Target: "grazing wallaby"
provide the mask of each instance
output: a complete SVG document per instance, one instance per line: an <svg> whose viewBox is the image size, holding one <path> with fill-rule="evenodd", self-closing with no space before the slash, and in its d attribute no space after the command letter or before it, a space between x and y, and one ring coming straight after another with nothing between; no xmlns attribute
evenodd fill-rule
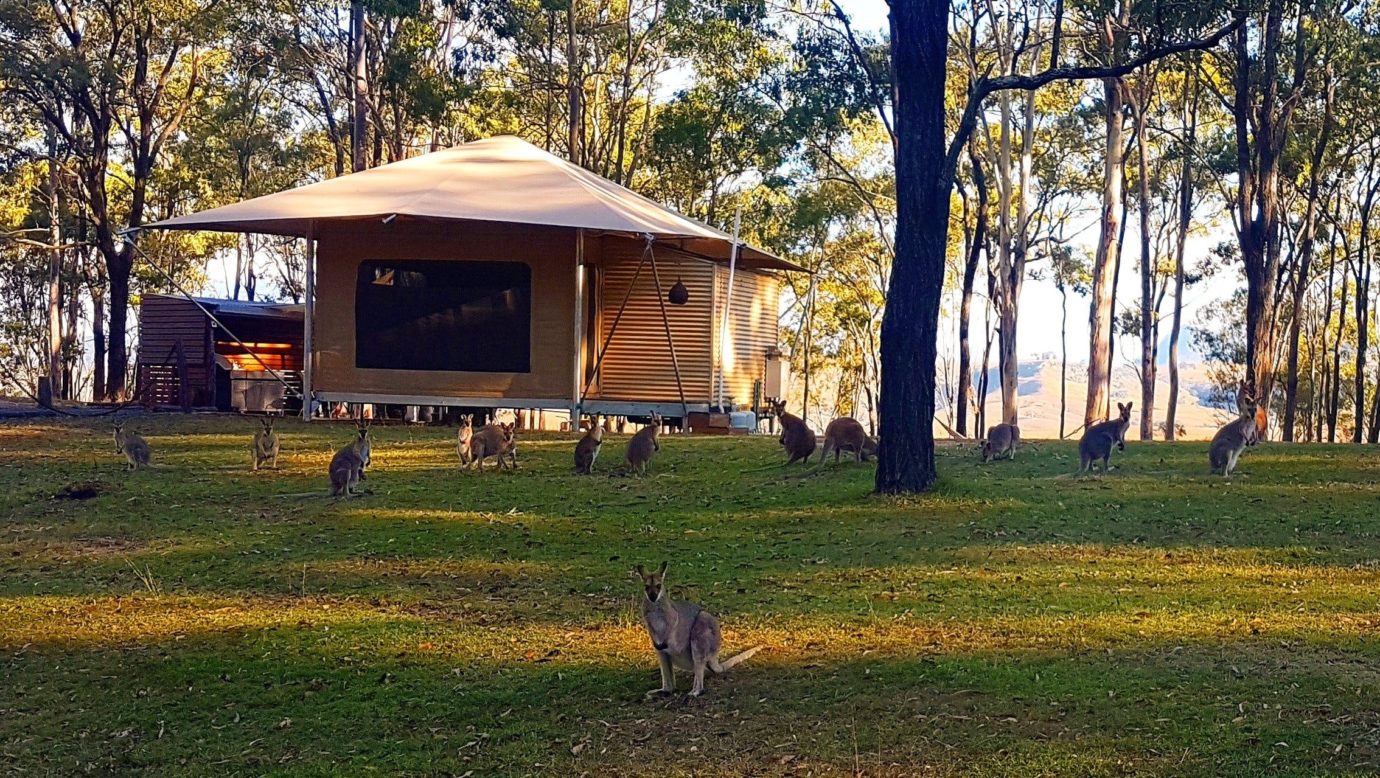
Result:
<svg viewBox="0 0 1380 778"><path fill-rule="evenodd" d="M515 433L515 423L489 423L475 432L470 442L471 450L470 468L477 467L482 472L484 468L484 460L490 457L496 457L500 468L517 468Z"/></svg>
<svg viewBox="0 0 1380 778"><path fill-rule="evenodd" d="M473 435L473 414L465 414L460 417L460 425L458 430L456 450L461 466L468 466L472 460L472 448L471 443Z"/></svg>
<svg viewBox="0 0 1380 778"><path fill-rule="evenodd" d="M856 420L850 417L841 417L830 422L825 431L821 455L820 464L824 463L830 453L834 454L836 463L840 460L840 454L845 451L853 453L857 462L867 461L877 453L877 440L867 435L862 425Z"/></svg>
<svg viewBox="0 0 1380 778"><path fill-rule="evenodd" d="M351 443L336 452L331 461L328 469L331 486L331 497L352 497L359 482L365 479L364 471L371 460L371 442L369 436L369 426L367 422L357 425L357 436Z"/></svg>
<svg viewBox="0 0 1380 778"><path fill-rule="evenodd" d="M141 468L150 466L151 450L147 442L137 434L125 432L125 426L123 422L115 422L113 435L117 454L122 454L126 457L129 470L137 470Z"/></svg>
<svg viewBox="0 0 1380 778"><path fill-rule="evenodd" d="M644 624L657 655L661 673L661 686L648 692L646 698L675 692L673 668L693 671L694 683L690 695L699 696L703 691L706 668L719 675L759 652L763 646L752 647L722 662L718 658L722 640L718 619L697 605L686 603L674 603L666 592L665 581L667 563L663 562L657 572L648 574L640 563L634 571L644 590L642 609Z"/></svg>
<svg viewBox="0 0 1380 778"><path fill-rule="evenodd" d="M1002 423L989 428L987 437L982 446L982 454L984 462L988 462L1004 454L1014 461L1016 450L1020 438L1019 427L1015 424Z"/></svg>
<svg viewBox="0 0 1380 778"><path fill-rule="evenodd" d="M662 423L662 417L654 412L651 417L651 423L633 435L629 443L626 454L626 460L632 472L646 475L649 464L655 453L659 451L659 441L658 437Z"/></svg>
<svg viewBox="0 0 1380 778"><path fill-rule="evenodd" d="M797 461L808 461L817 446L816 435L802 419L786 412L784 401L772 401L772 409L782 425L782 431L779 441L790 458L785 464L790 465Z"/></svg>
<svg viewBox="0 0 1380 778"><path fill-rule="evenodd" d="M1103 462L1103 473L1108 472L1109 459L1113 444L1121 451L1125 451L1125 434L1130 425L1131 413L1133 403L1129 402L1125 404L1117 403L1120 414L1118 418L1094 424L1087 428L1079 443L1080 463L1079 474L1085 473L1092 469L1095 461L1100 458Z"/></svg>
<svg viewBox="0 0 1380 778"><path fill-rule="evenodd" d="M277 469L276 463L280 449L279 437L274 429L274 417L266 417L261 420L261 429L254 434L252 449L253 471L258 470L267 463L271 463L271 467Z"/></svg>
<svg viewBox="0 0 1380 778"><path fill-rule="evenodd" d="M1240 417L1224 426L1214 435L1209 447L1209 460L1212 473L1220 473L1225 477L1231 475L1241 455L1246 447L1256 445L1259 441L1258 428L1256 422L1257 405L1253 400L1245 399L1240 403Z"/></svg>
<svg viewBox="0 0 1380 778"><path fill-rule="evenodd" d="M593 468L601 449L604 430L596 414L586 433L577 444L574 455L575 471L581 474L589 474L593 472Z"/></svg>

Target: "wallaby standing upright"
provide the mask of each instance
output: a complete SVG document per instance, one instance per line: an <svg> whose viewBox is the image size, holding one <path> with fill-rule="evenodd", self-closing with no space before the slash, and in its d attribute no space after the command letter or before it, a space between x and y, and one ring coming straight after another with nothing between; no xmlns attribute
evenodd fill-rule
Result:
<svg viewBox="0 0 1380 778"><path fill-rule="evenodd" d="M593 472L593 468L602 447L603 428L597 415L592 418L591 426L577 444L574 455L575 472L582 474L589 474Z"/></svg>
<svg viewBox="0 0 1380 778"><path fill-rule="evenodd" d="M1256 445L1259 441L1258 429L1256 421L1257 403L1252 399L1244 398L1239 405L1240 414L1239 418L1222 427L1211 440L1209 448L1209 460L1212 473L1221 473L1224 477L1230 476L1246 447Z"/></svg>
<svg viewBox="0 0 1380 778"><path fill-rule="evenodd" d="M129 470L136 470L150 465L151 453L150 447L144 439L135 433L125 433L124 422L115 422L113 435L117 454L122 454L126 457Z"/></svg>
<svg viewBox="0 0 1380 778"><path fill-rule="evenodd" d="M472 460L472 449L471 444L473 433L473 414L465 414L460 417L460 424L457 435L457 443L456 448L459 461L462 467L469 465Z"/></svg>
<svg viewBox="0 0 1380 778"><path fill-rule="evenodd" d="M785 464L790 465L797 461L808 461L817 446L816 436L805 421L785 411L785 403L775 399L771 404L774 413L781 422L782 430L779 441L790 458Z"/></svg>
<svg viewBox="0 0 1380 778"><path fill-rule="evenodd" d="M1020 438L1019 427L1015 424L1002 423L989 428L987 437L982 446L982 453L984 462L988 462L1006 453L1009 459L1014 460L1016 449Z"/></svg>
<svg viewBox="0 0 1380 778"><path fill-rule="evenodd" d="M651 424L635 433L629 442L626 455L627 462L632 472L646 475L649 464L655 453L659 451L659 434L662 423L662 417L654 412L651 416Z"/></svg>
<svg viewBox="0 0 1380 778"><path fill-rule="evenodd" d="M850 417L841 417L830 422L825 431L821 455L820 464L824 463L830 453L834 454L836 463L840 458L840 454L845 451L853 453L857 462L867 461L877 452L877 440L867 435L863 426L856 420Z"/></svg>
<svg viewBox="0 0 1380 778"><path fill-rule="evenodd" d="M490 423L480 428L473 436L470 442L471 448L470 468L477 467L482 472L484 468L483 461L489 457L496 457L500 468L508 468L510 462L512 470L517 468L515 433L515 423Z"/></svg>
<svg viewBox="0 0 1380 778"><path fill-rule="evenodd" d="M703 691L706 668L720 675L759 652L763 646L752 647L722 662L718 658L722 639L718 619L697 605L688 603L674 603L666 593L665 582L667 563L663 562L657 572L648 574L640 563L634 571L642 586L645 595L642 604L643 621L660 664L661 686L648 692L646 698L675 692L673 668L693 671L694 683L690 695L699 696Z"/></svg>
<svg viewBox="0 0 1380 778"><path fill-rule="evenodd" d="M272 416L261 419L261 429L254 434L252 449L253 471L257 471L267 463L271 463L272 469L277 469L277 460L280 449L280 440L274 429L275 420Z"/></svg>
<svg viewBox="0 0 1380 778"><path fill-rule="evenodd" d="M371 460L371 445L368 422L357 424L356 438L348 445L336 452L331 461L328 470L331 483L331 495L335 497L352 497L359 482L365 479L364 471Z"/></svg>
<svg viewBox="0 0 1380 778"><path fill-rule="evenodd" d="M1108 469L1110 453L1114 444L1121 451L1125 451L1125 434L1130 425L1131 413L1133 403L1129 402L1125 404L1117 403L1120 414L1118 418L1094 424L1087 428L1079 443L1080 463L1079 474L1085 473L1091 470L1096 459L1103 460L1103 474L1107 473Z"/></svg>

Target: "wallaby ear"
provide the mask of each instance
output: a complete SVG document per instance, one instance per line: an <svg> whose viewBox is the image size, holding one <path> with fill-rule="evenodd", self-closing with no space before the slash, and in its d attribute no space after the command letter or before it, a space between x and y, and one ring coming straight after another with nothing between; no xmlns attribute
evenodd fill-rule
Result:
<svg viewBox="0 0 1380 778"><path fill-rule="evenodd" d="M660 576L664 576L668 567L668 561L663 561L659 567L657 575Z"/></svg>
<svg viewBox="0 0 1380 778"><path fill-rule="evenodd" d="M1131 411L1133 406L1133 402L1128 402L1125 406L1125 413L1129 414Z"/></svg>
<svg viewBox="0 0 1380 778"><path fill-rule="evenodd" d="M639 564L634 567L633 573L642 579L646 579L646 574L644 566L641 564Z"/></svg>

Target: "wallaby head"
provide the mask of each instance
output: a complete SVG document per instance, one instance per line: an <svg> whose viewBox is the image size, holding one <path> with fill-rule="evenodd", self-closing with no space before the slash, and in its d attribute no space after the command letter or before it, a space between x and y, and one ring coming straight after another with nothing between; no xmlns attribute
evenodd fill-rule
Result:
<svg viewBox="0 0 1380 778"><path fill-rule="evenodd" d="M784 400L771 400L770 404L773 414L779 417L780 416L786 413Z"/></svg>
<svg viewBox="0 0 1380 778"><path fill-rule="evenodd" d="M1131 415L1133 402L1129 402L1124 404L1118 402L1119 416L1119 420L1124 423L1129 423L1131 419Z"/></svg>
<svg viewBox="0 0 1380 778"><path fill-rule="evenodd" d="M593 440L597 442L602 441L604 430L603 426L600 422L600 416L594 415L591 420L591 424L586 434Z"/></svg>
<svg viewBox="0 0 1380 778"><path fill-rule="evenodd" d="M274 417L268 416L261 419L261 425L265 433L270 434L273 432L275 421Z"/></svg>
<svg viewBox="0 0 1380 778"><path fill-rule="evenodd" d="M116 421L113 425L113 436L116 449L116 453L124 454L125 439L124 424Z"/></svg>
<svg viewBox="0 0 1380 778"><path fill-rule="evenodd" d="M458 435L463 438L468 438L473 433L473 414L465 414L460 417L459 430Z"/></svg>
<svg viewBox="0 0 1380 778"><path fill-rule="evenodd" d="M648 573L642 564L638 564L635 569L635 574L640 580L643 587L645 597L647 602L654 603L660 602L665 593L665 574L669 564L664 560L657 571L653 573Z"/></svg>

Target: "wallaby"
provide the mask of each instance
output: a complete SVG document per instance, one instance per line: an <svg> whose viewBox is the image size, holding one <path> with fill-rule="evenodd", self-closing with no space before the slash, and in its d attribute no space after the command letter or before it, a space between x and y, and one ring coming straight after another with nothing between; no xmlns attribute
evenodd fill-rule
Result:
<svg viewBox="0 0 1380 778"><path fill-rule="evenodd" d="M593 472L593 468L601 449L604 430L597 415L592 420L591 426L577 444L574 455L575 472L582 474L589 474Z"/></svg>
<svg viewBox="0 0 1380 778"><path fill-rule="evenodd" d="M1121 451L1125 451L1125 435L1129 427L1133 402L1124 404L1117 403L1120 414L1118 418L1094 424L1087 428L1079 443L1080 463L1079 475L1092 469L1095 461L1100 458L1103 463L1103 474L1108 472L1110 454L1114 444Z"/></svg>
<svg viewBox="0 0 1380 778"><path fill-rule="evenodd" d="M626 454L626 460L631 471L635 473L646 474L650 463L655 453L659 451L659 434L662 423L662 417L654 412L651 417L651 424L635 433L629 442Z"/></svg>
<svg viewBox="0 0 1380 778"><path fill-rule="evenodd" d="M640 563L633 572L645 591L642 606L643 621L660 664L661 686L648 692L646 698L675 692L673 668L694 671L694 683L690 695L698 696L703 692L706 667L716 674L721 674L759 652L763 646L753 647L721 662L718 657L722 641L719 620L696 604L674 603L666 592L665 581L667 563L663 562L657 572L648 574Z"/></svg>
<svg viewBox="0 0 1380 778"><path fill-rule="evenodd" d="M279 437L274 429L274 417L266 417L261 420L261 429L254 434L252 449L253 471L257 471L268 462L273 469L277 469L277 460L280 449Z"/></svg>
<svg viewBox="0 0 1380 778"><path fill-rule="evenodd" d="M857 462L868 461L877 452L877 440L867 435L863 426L856 420L850 417L841 417L830 422L825 431L821 454L820 465L824 463L830 453L834 454L836 463L840 460L840 454L845 451L853 453Z"/></svg>
<svg viewBox="0 0 1380 778"><path fill-rule="evenodd" d="M1014 461L1017 445L1020 439L1019 427L1015 424L1002 423L989 428L987 437L982 446L983 461L988 462L1004 454Z"/></svg>
<svg viewBox="0 0 1380 778"><path fill-rule="evenodd" d="M458 431L456 448L459 461L462 467L469 465L472 460L472 448L471 443L473 435L473 414L465 414L460 417L460 425Z"/></svg>
<svg viewBox="0 0 1380 778"><path fill-rule="evenodd" d="M336 452L329 465L329 476L331 483L331 497L352 497L359 482L365 479L364 471L371 460L371 442L369 436L369 426L366 422L358 424L356 438L348 445Z"/></svg>
<svg viewBox="0 0 1380 778"><path fill-rule="evenodd" d="M129 470L137 470L141 468L150 466L151 452L149 444L137 434L125 432L125 426L123 422L115 422L113 435L117 454L122 454L126 457Z"/></svg>
<svg viewBox="0 0 1380 778"><path fill-rule="evenodd" d="M782 426L782 431L779 441L790 458L785 464L790 465L797 461L808 461L817 446L816 435L802 419L786 412L784 402L774 400L771 404L774 413L778 418Z"/></svg>
<svg viewBox="0 0 1380 778"><path fill-rule="evenodd" d="M1257 405L1253 400L1245 399L1240 404L1240 417L1224 426L1214 435L1209 447L1209 460L1212 473L1220 473L1225 477L1230 476L1246 447L1256 445L1259 441L1258 428L1256 422Z"/></svg>
<svg viewBox="0 0 1380 778"><path fill-rule="evenodd" d="M490 457L496 457L500 468L517 468L515 433L515 424L489 423L475 432L470 442L471 450L470 468L477 467L482 472L484 468L484 460Z"/></svg>

